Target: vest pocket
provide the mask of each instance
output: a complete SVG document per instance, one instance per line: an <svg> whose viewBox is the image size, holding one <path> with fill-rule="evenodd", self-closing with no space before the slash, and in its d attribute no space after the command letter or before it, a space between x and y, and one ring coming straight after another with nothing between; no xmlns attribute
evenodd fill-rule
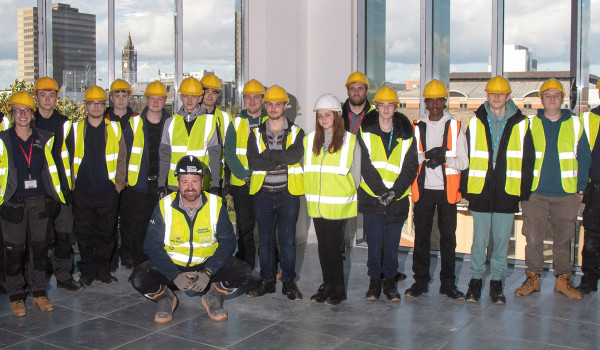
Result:
<svg viewBox="0 0 600 350"><path fill-rule="evenodd" d="M16 224L20 223L23 219L24 213L24 202L20 201L17 202L9 201L0 206L0 216L6 221L11 223Z"/></svg>

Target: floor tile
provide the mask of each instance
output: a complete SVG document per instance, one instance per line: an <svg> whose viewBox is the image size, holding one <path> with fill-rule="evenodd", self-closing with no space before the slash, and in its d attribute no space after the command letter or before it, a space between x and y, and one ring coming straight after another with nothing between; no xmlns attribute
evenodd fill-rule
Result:
<svg viewBox="0 0 600 350"><path fill-rule="evenodd" d="M261 349L284 349L288 350L305 349L334 349L341 345L344 341L340 338L329 335L319 334L299 330L280 325L275 325L263 331L233 345L227 348L234 350Z"/></svg>

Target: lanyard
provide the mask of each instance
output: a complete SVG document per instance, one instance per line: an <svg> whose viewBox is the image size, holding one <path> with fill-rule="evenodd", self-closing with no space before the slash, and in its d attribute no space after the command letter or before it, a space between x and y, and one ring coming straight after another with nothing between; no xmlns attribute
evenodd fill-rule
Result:
<svg viewBox="0 0 600 350"><path fill-rule="evenodd" d="M505 127L508 120L505 120L502 124L502 126L496 138L493 143L492 151L492 155L503 133L503 131ZM490 134L492 126L490 116L488 115L487 117L489 126L490 128Z"/></svg>
<svg viewBox="0 0 600 350"><path fill-rule="evenodd" d="M388 150L392 149L391 148L391 143L392 143L394 127L392 123L392 125L388 144Z"/></svg>
<svg viewBox="0 0 600 350"><path fill-rule="evenodd" d="M27 154L25 150L22 146L17 137L16 137L19 146L27 162L29 173L30 171L30 167L32 154L33 142L33 136L30 144L29 155L28 157Z"/></svg>
<svg viewBox="0 0 600 350"><path fill-rule="evenodd" d="M356 130L354 129L352 119L352 112L349 112L350 129L351 133L356 134L359 128L365 113L364 109L359 119L358 124Z"/></svg>

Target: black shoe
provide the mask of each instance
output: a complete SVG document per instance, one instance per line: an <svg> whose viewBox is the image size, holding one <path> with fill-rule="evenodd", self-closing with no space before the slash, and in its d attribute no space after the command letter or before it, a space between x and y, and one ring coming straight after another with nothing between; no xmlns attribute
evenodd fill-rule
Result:
<svg viewBox="0 0 600 350"><path fill-rule="evenodd" d="M259 297L269 293L274 293L275 291L275 281L265 281L261 279L262 280L259 280L256 287L247 291L246 294L249 297Z"/></svg>
<svg viewBox="0 0 600 350"><path fill-rule="evenodd" d="M347 299L345 288L342 284L341 286L333 286L333 291L327 298L324 303L330 305L338 305L343 301Z"/></svg>
<svg viewBox="0 0 600 350"><path fill-rule="evenodd" d="M334 290L334 286L330 284L324 283L322 284L321 284L316 293L316 294L312 295L310 299L312 302L319 303L324 303L327 298L333 291Z"/></svg>
<svg viewBox="0 0 600 350"><path fill-rule="evenodd" d="M489 294L491 298L493 303L498 304L504 304L506 303L506 299L502 289L502 281L500 280L496 281L491 279L490 284L490 292Z"/></svg>
<svg viewBox="0 0 600 350"><path fill-rule="evenodd" d="M395 279L397 283L398 282L406 279L407 277L407 275L401 272L399 272L395 275Z"/></svg>
<svg viewBox="0 0 600 350"><path fill-rule="evenodd" d="M597 282L593 284L591 283L582 281L579 286L576 287L576 288L580 293L584 294L588 294L592 292L593 291L597 291Z"/></svg>
<svg viewBox="0 0 600 350"><path fill-rule="evenodd" d="M91 286L91 285L94 280L94 276L92 275L84 275L82 274L79 282L85 287L87 287Z"/></svg>
<svg viewBox="0 0 600 350"><path fill-rule="evenodd" d="M86 288L84 286L81 282L76 281L72 278L69 279L61 282L57 281L57 287L66 289L70 291L80 291Z"/></svg>
<svg viewBox="0 0 600 350"><path fill-rule="evenodd" d="M401 297L397 289L396 284L395 278L384 278L383 283L383 292L386 297L389 301L396 302L400 301Z"/></svg>
<svg viewBox="0 0 600 350"><path fill-rule="evenodd" d="M290 300L301 300L303 297L296 284L293 279L289 279L291 280L284 281L283 284L282 290L282 294L286 295Z"/></svg>
<svg viewBox="0 0 600 350"><path fill-rule="evenodd" d="M105 274L107 275L101 275L96 278L96 279L105 284L116 284L118 281L119 280L115 277L109 274Z"/></svg>
<svg viewBox="0 0 600 350"><path fill-rule="evenodd" d="M465 295L460 291L459 291L455 285L450 285L446 286L442 285L439 290L439 293L447 296L450 298L455 300L460 299L464 299Z"/></svg>
<svg viewBox="0 0 600 350"><path fill-rule="evenodd" d="M476 302L480 300L482 287L482 279L471 279L469 283L469 287L465 298L467 301Z"/></svg>
<svg viewBox="0 0 600 350"><path fill-rule="evenodd" d="M382 280L379 278L371 278L368 290L366 294L366 298L369 300L374 301L379 300L381 293L381 286Z"/></svg>
<svg viewBox="0 0 600 350"><path fill-rule="evenodd" d="M406 290L404 294L407 296L412 297L418 297L428 292L428 287L426 284L425 286L415 283L411 286L411 287Z"/></svg>

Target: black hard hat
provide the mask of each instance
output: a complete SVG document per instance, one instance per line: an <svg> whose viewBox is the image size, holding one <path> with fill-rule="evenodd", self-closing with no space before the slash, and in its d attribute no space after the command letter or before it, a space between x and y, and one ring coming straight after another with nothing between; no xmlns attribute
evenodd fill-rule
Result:
<svg viewBox="0 0 600 350"><path fill-rule="evenodd" d="M179 160L177 164L176 168L174 172L175 176L186 174L203 176L208 170L204 163L201 162L197 157L190 155L186 155Z"/></svg>

